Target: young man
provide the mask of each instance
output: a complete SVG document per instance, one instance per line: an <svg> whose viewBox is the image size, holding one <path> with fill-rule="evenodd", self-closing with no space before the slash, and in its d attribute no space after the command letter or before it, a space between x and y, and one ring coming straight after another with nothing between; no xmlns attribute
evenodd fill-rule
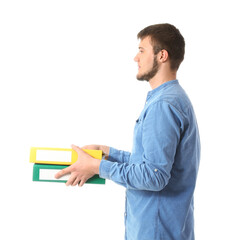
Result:
<svg viewBox="0 0 249 240"><path fill-rule="evenodd" d="M103 150L105 157L101 161L91 157L79 148L73 145L72 147L78 154L78 162L58 173L57 178L68 173L72 174L66 185L83 185L86 180L95 174L99 174L103 178L109 179L126 187L125 226L125 239L130 240L194 240L194 216L193 211L194 207L193 198L200 158L200 143L197 123L193 108L189 99L176 78L177 71L184 58L185 42L178 29L169 24L158 24L147 27L138 33L140 41L138 54L134 58L138 65L137 79L148 81L152 89L148 94L145 106L135 124L133 148L131 152L120 151L110 147L101 145L90 145L83 148L98 149Z"/></svg>

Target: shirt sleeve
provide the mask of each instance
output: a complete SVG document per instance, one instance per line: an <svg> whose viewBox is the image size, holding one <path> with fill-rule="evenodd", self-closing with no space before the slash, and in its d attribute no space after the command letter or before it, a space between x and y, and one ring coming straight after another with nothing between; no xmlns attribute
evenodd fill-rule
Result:
<svg viewBox="0 0 249 240"><path fill-rule="evenodd" d="M113 162L124 163L129 161L130 155L131 153L126 151L118 150L112 147L110 147L108 159L108 161Z"/></svg>
<svg viewBox="0 0 249 240"><path fill-rule="evenodd" d="M143 126L142 125L143 130L142 139L143 154L141 154L139 164L131 164L128 162L123 163L107 161L101 161L100 168L100 176L104 178L112 180L117 183L124 186L129 189L156 191L162 190L167 184L171 175L170 173L173 165L177 146L180 140L181 131L181 127L183 124L183 119L180 113L171 105L162 100L149 107L145 116L142 122Z"/></svg>

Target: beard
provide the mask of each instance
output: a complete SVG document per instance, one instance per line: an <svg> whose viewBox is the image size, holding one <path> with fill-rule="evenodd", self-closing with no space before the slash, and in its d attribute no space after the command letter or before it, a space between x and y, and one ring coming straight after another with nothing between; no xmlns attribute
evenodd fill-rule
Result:
<svg viewBox="0 0 249 240"><path fill-rule="evenodd" d="M143 74L139 75L138 73L136 77L137 79L137 80L141 81L145 81L149 82L151 78L152 78L156 75L157 71L158 73L159 65L157 61L157 57L155 56L154 55L153 65L151 69L147 72Z"/></svg>

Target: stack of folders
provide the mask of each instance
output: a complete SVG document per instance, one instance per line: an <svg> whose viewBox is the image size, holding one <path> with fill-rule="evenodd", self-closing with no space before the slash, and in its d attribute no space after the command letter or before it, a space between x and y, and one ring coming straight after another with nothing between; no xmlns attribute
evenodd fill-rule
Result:
<svg viewBox="0 0 249 240"><path fill-rule="evenodd" d="M77 161L78 156L77 152L71 149L63 148L45 148L31 147L30 154L30 163L34 163L33 170L33 181L52 182L67 182L71 174L64 175L59 180L54 177L56 173L74 163ZM82 149L87 153L93 157L97 159L102 159L102 150L96 150ZM95 175L85 183L100 184L105 184L105 179L100 178L99 175Z"/></svg>

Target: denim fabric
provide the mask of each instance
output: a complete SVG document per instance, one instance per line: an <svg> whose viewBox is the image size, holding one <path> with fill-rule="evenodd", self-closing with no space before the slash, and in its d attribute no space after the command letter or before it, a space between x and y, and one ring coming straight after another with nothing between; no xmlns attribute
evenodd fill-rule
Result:
<svg viewBox="0 0 249 240"><path fill-rule="evenodd" d="M102 160L100 166L100 176L118 183L126 188L125 225L125 239L130 240L194 240L194 206L193 197L199 165L200 155L200 143L198 127L194 111L191 103L186 93L179 84L178 80L174 80L165 83L148 93L145 105L139 117L136 121L134 131L133 148L131 153L111 148L108 160Z"/></svg>

